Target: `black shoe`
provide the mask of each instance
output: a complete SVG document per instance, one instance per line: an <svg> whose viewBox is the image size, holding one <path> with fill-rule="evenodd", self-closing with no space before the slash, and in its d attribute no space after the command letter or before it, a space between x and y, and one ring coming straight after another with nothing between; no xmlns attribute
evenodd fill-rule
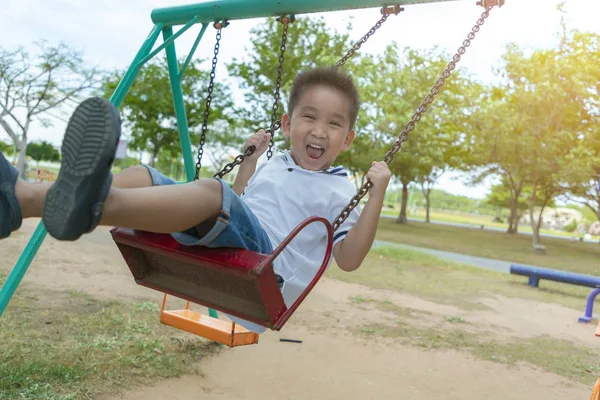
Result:
<svg viewBox="0 0 600 400"><path fill-rule="evenodd" d="M43 222L49 234L59 240L77 240L82 234L92 232L100 221L105 200L108 195L112 181L111 169L114 159L121 132L121 123L118 111L107 99L97 97L84 100L75 110L69 121L62 144L62 163L57 179L48 191L42 215Z"/></svg>
<svg viewBox="0 0 600 400"><path fill-rule="evenodd" d="M0 152L0 240L9 237L12 232L20 228L22 221L22 217L21 208L17 200L16 195L15 188L19 173L17 169L5 158L2 152Z"/></svg>

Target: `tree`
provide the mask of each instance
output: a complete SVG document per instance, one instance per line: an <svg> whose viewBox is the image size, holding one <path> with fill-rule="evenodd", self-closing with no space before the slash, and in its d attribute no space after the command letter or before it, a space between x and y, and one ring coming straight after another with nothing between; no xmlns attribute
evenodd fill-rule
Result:
<svg viewBox="0 0 600 400"><path fill-rule="evenodd" d="M563 54L555 50L535 51L530 57L525 57L521 51L511 47L505 57L507 62L506 73L511 83L511 95L515 100L515 104L524 111L526 126L523 141L528 151L528 156L521 164L527 180L532 189L529 204L529 210L533 233L533 245L536 249L540 244L539 232L541 212L536 221L533 214L537 195L541 193L543 204L561 194L565 188L559 183L566 181L571 181L579 175L581 158L575 153L579 149L582 137L579 133L586 129L583 122L589 119L583 99L581 95L585 90L574 78L576 66L565 59Z"/></svg>
<svg viewBox="0 0 600 400"><path fill-rule="evenodd" d="M32 122L37 121L44 127L51 126L50 112L78 102L81 95L96 87L100 80L98 69L86 67L81 54L64 44L52 46L42 41L36 43L38 52L32 56L22 47L12 51L0 48L0 125L12 139L18 154L17 165L21 177L26 177L26 153L29 130Z"/></svg>
<svg viewBox="0 0 600 400"><path fill-rule="evenodd" d="M574 184L568 190L569 193L566 194L567 199L581 204L591 210L600 222L600 170L599 168L597 176L590 176L587 181Z"/></svg>
<svg viewBox="0 0 600 400"><path fill-rule="evenodd" d="M579 178L566 183L567 199L582 204L595 214L600 222L600 70L596 67L600 61L600 35L588 32L568 31L565 27L561 46L561 50L570 64L575 66L576 75L571 77L582 84L586 90L581 94L584 99L585 105L589 111L586 128L581 130L581 146L579 150L578 161L585 164L580 167L582 174Z"/></svg>
<svg viewBox="0 0 600 400"><path fill-rule="evenodd" d="M426 114L421 117L419 123L390 164L390 169L402 184L402 199L400 212L397 222L407 223L406 211L410 184L420 181L430 188L424 191L428 197L433 184L442 171L455 164L461 164L456 159L460 157L459 142L471 100L465 91L470 84L469 78L459 68L448 81ZM369 89L376 94L368 106L371 110L374 132L378 132L389 147L396 140L424 99L438 79L441 71L447 66L448 57L434 49L426 51L417 51L408 49L400 50L395 43L386 48L386 52L374 61L375 68L370 70L373 75L368 77Z"/></svg>
<svg viewBox="0 0 600 400"><path fill-rule="evenodd" d="M578 77L579 66L558 50L537 50L528 55L514 45L510 45L503 57L505 65L500 75L504 80L503 86L491 89L484 106L480 108L476 119L473 142L477 143L472 154L477 154L479 158L475 164L483 169L478 178L495 174L500 175L509 187L511 194L511 221L518 220L517 205L525 186L531 187L528 203L534 249L540 248L539 228L544 205L565 191L565 182L580 181L585 161L583 144L591 117L585 101L587 88ZM540 215L534 216L534 207L541 201Z"/></svg>
<svg viewBox="0 0 600 400"><path fill-rule="evenodd" d="M506 88L500 87L486 88L486 93L481 100L471 119L471 128L468 132L469 161L463 166L463 170L472 173L471 184L478 184L490 176L500 176L504 185L508 191L510 202L509 211L510 209L508 234L518 234L518 222L521 214L519 203L523 190L526 185L526 179L522 166L523 162L527 159L528 153L522 139L524 135L523 130L525 115L523 110L514 106L511 102Z"/></svg>
<svg viewBox="0 0 600 400"><path fill-rule="evenodd" d="M150 153L150 165L154 165L160 152L166 157L181 158L181 150L177 123L171 89L167 64L165 58L156 58L142 67L134 83L127 94L122 104L122 116L125 127L129 129L129 147L136 151ZM236 135L232 96L227 86L217 80L214 84L205 149L206 154L211 148L228 147L239 144L241 139ZM199 143L209 80L209 72L199 69L199 61L189 63L181 80L190 135L192 143ZM105 83L104 88L107 95L113 93L125 72L120 72L112 75ZM207 165L204 158L203 165Z"/></svg>
<svg viewBox="0 0 600 400"><path fill-rule="evenodd" d="M498 209L509 209L508 224L508 233L518 232L518 228L519 222L523 214L528 208L527 198L520 196L517 199L517 208L516 206L517 214L513 213L513 195L511 183L506 181L506 179L502 179L501 184L493 185L490 192L487 196L485 202L489 205Z"/></svg>
<svg viewBox="0 0 600 400"><path fill-rule="evenodd" d="M45 161L55 162L60 160L60 154L58 150L50 143L45 141L39 142L33 142L28 144L27 149L27 155L37 162L38 166L40 161L44 160Z"/></svg>
<svg viewBox="0 0 600 400"><path fill-rule="evenodd" d="M425 222L430 223L431 196L431 193L435 185L439 179L445 172L445 167L432 166L431 171L427 172L416 178L416 183L418 184L421 191L425 199L425 208L426 212L425 217Z"/></svg>

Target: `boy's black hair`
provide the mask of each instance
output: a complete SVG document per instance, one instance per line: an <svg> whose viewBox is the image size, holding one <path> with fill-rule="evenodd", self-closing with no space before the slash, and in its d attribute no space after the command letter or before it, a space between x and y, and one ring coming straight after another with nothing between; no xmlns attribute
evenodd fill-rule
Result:
<svg viewBox="0 0 600 400"><path fill-rule="evenodd" d="M356 122L360 105L360 97L357 89L351 77L337 66L328 66L324 67L319 67L300 72L294 79L288 103L288 112L291 116L301 97L305 90L312 86L326 86L342 92L349 101L350 105L350 129L353 129Z"/></svg>

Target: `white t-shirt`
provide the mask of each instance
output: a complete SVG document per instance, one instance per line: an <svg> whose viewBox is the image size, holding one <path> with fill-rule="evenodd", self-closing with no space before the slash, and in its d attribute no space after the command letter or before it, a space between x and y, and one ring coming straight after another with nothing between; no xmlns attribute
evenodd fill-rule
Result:
<svg viewBox="0 0 600 400"><path fill-rule="evenodd" d="M322 216L332 223L356 193L356 189L343 167L332 167L325 171L309 171L297 165L288 151L284 151L259 165L250 180L241 198L253 212L268 235L274 249L280 244L299 223L312 216ZM327 239L325 227L320 223L313 223L304 228L274 261L274 272L283 278L282 294L286 306L290 307L312 280L321 264L325 254ZM342 240L358 219L360 212L357 206L334 234L334 244ZM261 333L265 331L265 327L231 316L227 317L254 332Z"/></svg>

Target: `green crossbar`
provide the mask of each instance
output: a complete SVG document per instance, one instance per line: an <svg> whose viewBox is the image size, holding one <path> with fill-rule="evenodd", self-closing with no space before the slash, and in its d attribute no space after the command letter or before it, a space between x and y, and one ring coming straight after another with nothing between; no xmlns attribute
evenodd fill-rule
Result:
<svg viewBox="0 0 600 400"><path fill-rule="evenodd" d="M385 5L407 5L455 1L457 0L402 0L385 2L380 0L226 0L218 1L219 0L181 6L161 8L153 10L151 16L153 22L170 26L184 24L194 17L199 15L199 22L210 23L215 21L243 19L296 14L303 14L321 12L381 7Z"/></svg>
<svg viewBox="0 0 600 400"><path fill-rule="evenodd" d="M192 151L188 123L185 110L181 82L181 78L208 25L216 21L255 18L272 16L379 7L386 5L405 5L453 1L457 0L400 0L396 2L388 3L377 0L223 0L204 2L196 4L156 9L152 11L151 16L154 25L110 99L115 106L119 107L134 81L141 67L154 56L164 49L166 54L179 133L187 180L192 181L195 176L195 163ZM41 221L0 291L0 317L4 311L48 233ZM200 23L204 24L181 70L178 64L175 47L175 39L193 25ZM163 42L157 49L152 50L161 32L163 37ZM174 35L172 27L178 25L185 25ZM209 310L210 316L217 317L215 310Z"/></svg>

